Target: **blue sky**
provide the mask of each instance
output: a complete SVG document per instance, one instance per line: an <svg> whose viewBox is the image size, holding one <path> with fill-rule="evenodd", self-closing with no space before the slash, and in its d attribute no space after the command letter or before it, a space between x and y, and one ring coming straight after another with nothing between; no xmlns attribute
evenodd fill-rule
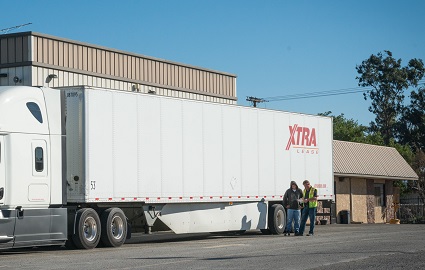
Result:
<svg viewBox="0 0 425 270"><path fill-rule="evenodd" d="M249 105L245 100L246 96L271 97L358 87L355 67L371 55L386 50L392 51L395 58L402 58L404 66L412 58L425 59L425 0L347 1L226 0L213 0L113 1L109 0L95 1L84 0L70 1L11 1L1 0L0 29L30 22L33 23L17 31L33 31L117 49L235 74L238 76L237 83L238 104ZM336 115L343 113L348 117L366 125L375 118L368 110L370 102L364 100L362 93L263 103L260 107L313 114L329 111Z"/></svg>

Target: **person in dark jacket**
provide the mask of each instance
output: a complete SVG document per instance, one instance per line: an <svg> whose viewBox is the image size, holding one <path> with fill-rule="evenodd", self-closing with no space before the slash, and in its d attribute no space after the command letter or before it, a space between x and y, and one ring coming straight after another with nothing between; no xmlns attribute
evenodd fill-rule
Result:
<svg viewBox="0 0 425 270"><path fill-rule="evenodd" d="M294 229L295 235L299 234L301 209L301 205L300 203L302 199L303 195L302 190L298 186L295 181L291 181L290 187L285 193L283 199L283 205L287 210L287 220L286 229L284 235L289 237L291 230L293 220L294 222Z"/></svg>

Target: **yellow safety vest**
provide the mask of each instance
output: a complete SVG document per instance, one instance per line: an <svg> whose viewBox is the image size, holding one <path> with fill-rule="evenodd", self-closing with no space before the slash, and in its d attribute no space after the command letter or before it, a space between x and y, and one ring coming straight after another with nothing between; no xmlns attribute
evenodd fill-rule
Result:
<svg viewBox="0 0 425 270"><path fill-rule="evenodd" d="M317 207L318 203L317 200L315 201L309 201L309 208L313 208ZM315 189L314 187L310 187L309 196L308 198L313 198L314 193ZM303 198L305 198L306 189L304 189L303 192Z"/></svg>

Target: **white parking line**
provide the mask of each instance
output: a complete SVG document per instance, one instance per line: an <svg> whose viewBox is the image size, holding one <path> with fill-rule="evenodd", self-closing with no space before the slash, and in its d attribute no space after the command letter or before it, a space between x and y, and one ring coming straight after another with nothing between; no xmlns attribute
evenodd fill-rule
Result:
<svg viewBox="0 0 425 270"><path fill-rule="evenodd" d="M227 245L221 245L206 247L202 247L206 249L219 248L227 247L240 246L251 246L247 244L229 244Z"/></svg>

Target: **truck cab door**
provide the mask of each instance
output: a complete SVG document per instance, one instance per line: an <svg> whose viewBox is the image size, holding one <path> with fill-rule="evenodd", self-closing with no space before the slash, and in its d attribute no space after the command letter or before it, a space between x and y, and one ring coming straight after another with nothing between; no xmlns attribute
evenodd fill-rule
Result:
<svg viewBox="0 0 425 270"><path fill-rule="evenodd" d="M28 193L27 198L28 202L27 205L34 205L30 208L21 206L16 207L16 222L14 234L15 238L14 247L29 246L40 244L44 244L49 241L51 237L50 233L51 221L51 210L49 207L50 201L48 164L48 157L47 140L38 139L31 142L31 156L32 162L31 166L32 170L32 176L30 181L25 188Z"/></svg>
<svg viewBox="0 0 425 270"><path fill-rule="evenodd" d="M4 136L0 135L0 249L5 248L9 248L13 246L13 235L15 223L15 211L10 209L4 206L6 195L7 197L6 176L6 166L5 151Z"/></svg>

